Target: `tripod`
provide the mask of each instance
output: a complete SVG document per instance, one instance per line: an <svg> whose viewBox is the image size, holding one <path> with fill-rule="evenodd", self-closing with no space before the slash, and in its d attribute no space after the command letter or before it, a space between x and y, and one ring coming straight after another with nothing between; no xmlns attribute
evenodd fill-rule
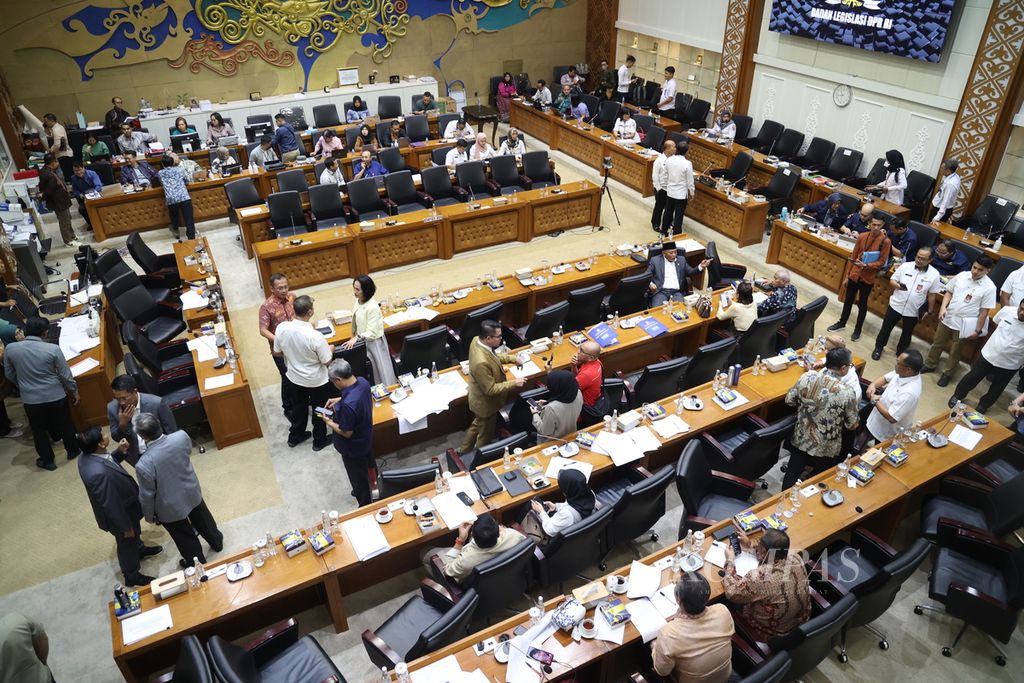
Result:
<svg viewBox="0 0 1024 683"><path fill-rule="evenodd" d="M603 169L603 182L601 188L601 196L599 200L599 210L603 202L603 198L607 195L616 219L617 225L621 226L621 222L618 216L613 197L608 186L609 175L611 168L610 157L605 162ZM596 232L608 229L601 225L595 227Z"/></svg>

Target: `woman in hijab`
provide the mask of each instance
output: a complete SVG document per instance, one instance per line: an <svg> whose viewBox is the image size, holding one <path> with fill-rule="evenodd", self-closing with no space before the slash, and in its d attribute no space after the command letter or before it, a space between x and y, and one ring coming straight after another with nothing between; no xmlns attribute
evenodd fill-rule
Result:
<svg viewBox="0 0 1024 683"><path fill-rule="evenodd" d="M904 158L898 150L893 149L886 152L885 157L886 176L882 183L865 188L882 192L884 200L898 205L902 204L905 190L908 184Z"/></svg>
<svg viewBox="0 0 1024 683"><path fill-rule="evenodd" d="M577 380L570 371L558 370L548 374L547 386L549 393L549 401L538 401L539 407L533 409L533 425L542 437L550 437L561 438L577 429L577 421L582 410L583 400Z"/></svg>
<svg viewBox="0 0 1024 683"><path fill-rule="evenodd" d="M522 521L523 532L543 546L555 535L592 514L596 506L596 499L582 472L571 468L563 468L558 475L559 488L566 498L566 502L562 503L534 500L530 502L531 510Z"/></svg>
<svg viewBox="0 0 1024 683"><path fill-rule="evenodd" d="M370 147L372 151L375 147L375 143L376 141L369 126L365 124L362 124L359 129L359 133L356 137L354 147L354 151L358 152L365 146Z"/></svg>

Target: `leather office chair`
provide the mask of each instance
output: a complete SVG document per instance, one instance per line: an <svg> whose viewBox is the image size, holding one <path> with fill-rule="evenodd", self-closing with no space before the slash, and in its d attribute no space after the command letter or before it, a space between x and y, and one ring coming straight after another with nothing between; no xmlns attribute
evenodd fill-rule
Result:
<svg viewBox="0 0 1024 683"><path fill-rule="evenodd" d="M787 168L781 167L777 169L770 180L768 185L749 189L748 193L764 195L770 203L770 215L778 215L783 207L791 207L791 197L801 177L800 169L791 166Z"/></svg>
<svg viewBox="0 0 1024 683"><path fill-rule="evenodd" d="M1017 249L1024 249L1024 221L1015 217L1008 224L1006 231L1003 234L1003 240L1005 245Z"/></svg>
<svg viewBox="0 0 1024 683"><path fill-rule="evenodd" d="M814 136L803 154L797 156L792 160L796 165L809 171L817 171L825 167L835 150L835 143L826 139Z"/></svg>
<svg viewBox="0 0 1024 683"><path fill-rule="evenodd" d="M680 392L691 358L686 356L665 361L654 363L647 366L639 373L635 373L625 378L626 385L631 394L631 403L634 408L639 407L646 403L653 403Z"/></svg>
<svg viewBox="0 0 1024 683"><path fill-rule="evenodd" d="M309 187L305 173L303 169L292 169L280 172L277 176L279 191L296 191L300 193L308 191Z"/></svg>
<svg viewBox="0 0 1024 683"><path fill-rule="evenodd" d="M459 361L468 359L469 345L475 337L479 336L481 323L485 320L500 320L504 302L497 301L469 312L464 319L457 334L453 329L448 328L450 348L454 349Z"/></svg>
<svg viewBox="0 0 1024 683"><path fill-rule="evenodd" d="M431 571L434 579L446 589L455 601L460 600L466 591L475 590L479 598L474 617L484 619L489 623L490 617L501 610L513 613L517 610L509 608L510 597L524 594L532 582L531 559L537 551L536 543L529 539L525 539L512 548L477 565L461 583L445 575L439 560L436 556Z"/></svg>
<svg viewBox="0 0 1024 683"><path fill-rule="evenodd" d="M962 228L969 228L974 232L994 239L998 234L1003 232L1020 207L1018 203L990 194L982 202L970 216L953 220L953 224Z"/></svg>
<svg viewBox="0 0 1024 683"><path fill-rule="evenodd" d="M519 136L519 140L523 143L524 147L530 143L526 135L520 131ZM495 149L500 149L501 145L505 143L508 138L508 135L502 135L498 137L498 147Z"/></svg>
<svg viewBox="0 0 1024 683"><path fill-rule="evenodd" d="M995 264L989 275L997 290L1000 290L1007 277L1013 272L1024 266L1024 262L1007 256L1002 256Z"/></svg>
<svg viewBox="0 0 1024 683"><path fill-rule="evenodd" d="M862 190L869 185L876 185L884 181L887 173L887 167L884 165L886 161L884 157L876 159L867 176L851 178L847 184L858 189Z"/></svg>
<svg viewBox="0 0 1024 683"><path fill-rule="evenodd" d="M890 647L886 636L871 625L890 608L905 581L918 569L931 549L930 542L919 537L905 550L899 553L876 536L862 528L855 528L851 534L850 543L840 540L831 544L815 563L813 571L820 579L813 581L816 590L833 603L846 594L856 595L859 606L854 616L842 629L838 659L842 664L848 660L846 644L848 630L863 626L879 638L879 647L885 651Z"/></svg>
<svg viewBox="0 0 1024 683"><path fill-rule="evenodd" d="M411 142L422 142L430 139L430 130L427 116L423 115L412 115L405 118L405 126L407 134Z"/></svg>
<svg viewBox="0 0 1024 683"><path fill-rule="evenodd" d="M717 244L713 240L708 242L705 248L705 258L711 259L711 263L708 268L708 285L714 289L718 289L735 284L743 279L747 270L746 265L730 263L723 263L717 249Z"/></svg>
<svg viewBox="0 0 1024 683"><path fill-rule="evenodd" d="M665 137L666 133L665 129L657 125L652 124L646 129L644 138L638 146L660 152L664 145ZM639 115L633 118L639 118Z"/></svg>
<svg viewBox="0 0 1024 683"><path fill-rule="evenodd" d="M522 342L513 345L514 339L506 342L511 349L534 340L549 337L563 325L570 308L568 301L561 301L536 311L529 325L516 331Z"/></svg>
<svg viewBox="0 0 1024 683"><path fill-rule="evenodd" d="M389 148L395 143L397 139L393 137L389 126L378 125L375 129L374 133L380 148Z"/></svg>
<svg viewBox="0 0 1024 683"><path fill-rule="evenodd" d="M484 197L497 195L499 191L497 184L489 180L486 175L485 164L481 161L468 161L455 166L457 184L468 193L471 200Z"/></svg>
<svg viewBox="0 0 1024 683"><path fill-rule="evenodd" d="M723 430L716 433L706 432L700 435L706 456L713 469L756 482L778 462L782 445L791 435L797 418L791 415L771 424L752 414L730 423ZM762 482L762 488L766 488L766 484Z"/></svg>
<svg viewBox="0 0 1024 683"><path fill-rule="evenodd" d="M733 114L732 119L733 122L736 126L735 139L737 140L749 137L749 135L752 125L753 120L750 116L738 114Z"/></svg>
<svg viewBox="0 0 1024 683"><path fill-rule="evenodd" d="M423 191L430 196L435 207L455 205L468 200L469 194L463 188L453 185L447 168L443 165L422 169L421 176Z"/></svg>
<svg viewBox="0 0 1024 683"><path fill-rule="evenodd" d="M823 311L828 301L827 297L821 296L805 305L796 309L794 316L789 322L784 324L777 334L776 345L777 349L789 348L798 349L804 346L814 336L814 327L816 321Z"/></svg>
<svg viewBox="0 0 1024 683"><path fill-rule="evenodd" d="M433 205L431 198L428 194L417 190L410 171L406 170L387 174L385 178L385 185L389 199L396 205L396 213L400 214L427 209Z"/></svg>
<svg viewBox="0 0 1024 683"><path fill-rule="evenodd" d="M88 168L96 172L103 186L112 185L116 183L115 177L112 164L108 162L100 160L101 161L93 161Z"/></svg>
<svg viewBox="0 0 1024 683"><path fill-rule="evenodd" d="M563 324L566 331L581 330L591 325L599 323L602 319L602 305L607 291L604 283L598 283L590 286L569 291L567 298L569 309Z"/></svg>
<svg viewBox="0 0 1024 683"><path fill-rule="evenodd" d="M666 115L670 118L677 121L683 121L687 110L693 100L693 96L688 93L677 93L671 115Z"/></svg>
<svg viewBox="0 0 1024 683"><path fill-rule="evenodd" d="M409 662L424 656L468 635L470 622L479 602L479 597L475 589L466 590L458 601L453 600L449 592L439 584L429 578L421 581L421 594L410 597L397 611L375 630L366 629L362 634L363 646L375 667L392 669L400 662Z"/></svg>
<svg viewBox="0 0 1024 683"><path fill-rule="evenodd" d="M709 175L713 177L720 177L735 184L741 188L745 183L745 179L753 163L753 157L746 152L739 152L732 160L728 168L713 169L709 171Z"/></svg>
<svg viewBox="0 0 1024 683"><path fill-rule="evenodd" d="M290 619L276 627L265 631L261 637L243 647L230 643L216 634L212 635L206 645L213 671L220 681L227 683L286 683L297 680L324 682L331 679L345 683L345 678L312 635L298 639L298 630L294 620Z"/></svg>
<svg viewBox="0 0 1024 683"><path fill-rule="evenodd" d="M320 184L320 179L326 167L325 162L319 161L314 164L314 169L313 174L316 181L315 185L316 184ZM320 136L319 132L313 132L313 137L317 138ZM316 141L317 140L313 140L312 143L315 147Z"/></svg>
<svg viewBox="0 0 1024 683"><path fill-rule="evenodd" d="M334 185L313 185L309 190L310 211L313 220L313 224L317 230L321 230L343 225L349 222L349 213L342 201L341 194L338 187Z"/></svg>
<svg viewBox="0 0 1024 683"><path fill-rule="evenodd" d="M596 117L599 113L601 102L597 97L589 94L580 94L580 101L587 106L589 117Z"/></svg>
<svg viewBox="0 0 1024 683"><path fill-rule="evenodd" d="M936 551L929 580L929 598L943 604L945 609L931 605L916 605L914 614L921 615L926 611L949 614L963 623L952 644L942 648L942 655L952 657L954 648L970 625L980 630L999 653L994 660L1000 666L1006 666L1007 654L996 642L1008 643L1017 627L1021 609L1024 604L1024 585L1019 578L1024 575L1024 548L1009 546L996 537L942 521L939 525Z"/></svg>
<svg viewBox="0 0 1024 683"><path fill-rule="evenodd" d="M790 160L798 154L805 137L803 132L793 129L786 128L777 140L773 154L784 160Z"/></svg>
<svg viewBox="0 0 1024 683"><path fill-rule="evenodd" d="M989 486L957 476L944 477L940 482L938 494L926 496L921 507L921 535L932 541L937 539L939 525L942 521L965 525L971 529L979 530L1001 537L1019 528L1024 521L1024 475L1018 475L997 486Z"/></svg>
<svg viewBox="0 0 1024 683"><path fill-rule="evenodd" d="M381 119L387 119L396 118L402 115L401 97L397 96L378 96L377 116Z"/></svg>
<svg viewBox="0 0 1024 683"><path fill-rule="evenodd" d="M380 150L377 154L378 161L385 167L389 174L402 171L408 171L412 173L418 173L420 169L408 165L403 154L401 149L396 147L389 147Z"/></svg>
<svg viewBox="0 0 1024 683"><path fill-rule="evenodd" d="M225 191L230 208L229 215L230 223L238 224L236 210L243 208L262 204L263 202L252 178L248 177L230 181L224 184Z"/></svg>
<svg viewBox="0 0 1024 683"><path fill-rule="evenodd" d="M391 200L380 196L375 178L370 177L349 181L346 186L350 206L352 210L352 216L354 221L371 220L385 218L394 215L396 207Z"/></svg>
<svg viewBox="0 0 1024 683"><path fill-rule="evenodd" d="M130 352L124 355L125 372L135 380L139 391L161 397L172 414L178 427L183 430L205 423L207 419L194 369L180 368L172 372L166 372L156 378L150 375ZM200 454L205 452L205 446L197 443Z"/></svg>
<svg viewBox="0 0 1024 683"><path fill-rule="evenodd" d="M746 479L712 469L704 453L704 449L699 439L690 439L686 443L677 462L675 472L675 483L684 508L680 518L678 536L681 541L689 530L702 530L722 520L730 519L737 513L750 507L750 498L757 486Z"/></svg>
<svg viewBox="0 0 1024 683"><path fill-rule="evenodd" d="M556 534L543 549L537 549L537 571L542 587L558 584L560 593L564 593L563 586L565 580L575 576L590 581L580 573L596 564L601 571L607 570L604 560L608 550L607 530L612 520L614 510L610 505L595 511L588 517Z"/></svg>
<svg viewBox="0 0 1024 683"><path fill-rule="evenodd" d="M532 190L560 184L560 176L551 168L547 150L532 151L522 155L522 163L523 173Z"/></svg>
<svg viewBox="0 0 1024 683"><path fill-rule="evenodd" d="M593 119L593 125L606 131L611 131L620 112L622 106L617 100L606 100L601 102L596 111L596 115ZM595 116L592 112L591 116Z"/></svg>
<svg viewBox="0 0 1024 683"><path fill-rule="evenodd" d="M498 186L498 195L508 195L523 191L530 188L530 183L519 173L517 159L512 154L492 157L490 163L491 181Z"/></svg>
<svg viewBox="0 0 1024 683"><path fill-rule="evenodd" d="M625 381L618 378L612 377L603 379L602 384L602 388L608 399L609 410L616 409L623 413L629 406L628 391ZM596 424L600 419L594 421L590 424ZM586 413L586 405L583 412Z"/></svg>
<svg viewBox="0 0 1024 683"><path fill-rule="evenodd" d="M915 220L908 223L908 228L916 235L918 248L927 246L934 248L939 240L940 234L938 229L927 224ZM908 254L907 259L912 258Z"/></svg>
<svg viewBox="0 0 1024 683"><path fill-rule="evenodd" d="M168 301L176 297L164 276L139 275L122 259L117 249L109 249L97 256L94 262L95 273L110 298L126 291L128 287L139 286L144 287L149 294L157 301Z"/></svg>
<svg viewBox="0 0 1024 683"><path fill-rule="evenodd" d="M631 116L636 123L638 131L641 131L648 136L650 129L656 125L654 117L638 113Z"/></svg>
<svg viewBox="0 0 1024 683"><path fill-rule="evenodd" d="M355 143L360 131L361 125L356 125L352 127L344 129L345 141L345 146L346 150L354 151L355 147Z"/></svg>
<svg viewBox="0 0 1024 683"><path fill-rule="evenodd" d="M983 250L976 246L959 240L953 240L956 250L962 252L967 259L968 264L973 264L978 258L984 254Z"/></svg>
<svg viewBox="0 0 1024 683"><path fill-rule="evenodd" d="M3 307L0 311L0 318L22 328L24 323L29 317L38 316L46 318L50 324L47 341L57 344L60 336L60 328L59 321L64 317L67 301L65 296L57 296L42 300L37 303L28 290L22 284L7 286L8 297L16 302L14 307Z"/></svg>
<svg viewBox="0 0 1024 683"><path fill-rule="evenodd" d="M199 639L194 635L187 635L182 638L178 657L172 671L153 680L152 683L216 683L212 672L205 648Z"/></svg>
<svg viewBox="0 0 1024 683"><path fill-rule="evenodd" d="M342 121L339 115L335 104L316 105L312 109L315 127L319 129L330 128L342 125Z"/></svg>
<svg viewBox="0 0 1024 683"><path fill-rule="evenodd" d="M486 445L478 449L472 449L467 453L459 455L455 449L449 449L446 454L449 470L453 472L469 472L487 463L496 461L502 458L505 447L512 451L516 448L526 449L534 445L533 432L521 431Z"/></svg>
<svg viewBox="0 0 1024 683"><path fill-rule="evenodd" d="M447 154L450 150L454 148L454 144L453 146L439 147L434 149L431 153L431 162L436 167L444 167Z"/></svg>
<svg viewBox="0 0 1024 683"><path fill-rule="evenodd" d="M307 232L309 228L306 215L302 205L300 194L297 190L286 191L272 193L266 198L270 216L270 230L271 238L279 238L290 237Z"/></svg>
<svg viewBox="0 0 1024 683"><path fill-rule="evenodd" d="M438 118L438 137L443 138L448 125L453 121L457 121L461 118L461 114L457 113L450 113L448 114L441 114Z"/></svg>
<svg viewBox="0 0 1024 683"><path fill-rule="evenodd" d="M925 221L925 213L930 204L936 179L921 172L911 170L906 177L908 185L904 193L904 205L910 209L912 220Z"/></svg>
<svg viewBox="0 0 1024 683"><path fill-rule="evenodd" d="M112 306L116 299L133 288L140 287L152 297L154 301L161 301L173 306L178 303L175 295L165 288L158 288L150 289L145 286L138 275L134 271L130 271L103 283L103 293ZM12 293L12 297L17 301L17 296ZM114 312L118 312L116 306Z"/></svg>
<svg viewBox="0 0 1024 683"><path fill-rule="evenodd" d="M842 147L837 147L823 173L826 177L844 182L855 177L862 161L863 153L858 150Z"/></svg>
<svg viewBox="0 0 1024 683"><path fill-rule="evenodd" d="M532 389L521 391L511 403L504 417L509 431L513 433L525 432L536 435L536 430L532 419L533 415L529 401L547 400L550 394L546 386L539 386Z"/></svg>
<svg viewBox="0 0 1024 683"><path fill-rule="evenodd" d="M707 120L710 109L710 102L695 97L686 108L684 118L679 121L684 128L698 129L707 127Z"/></svg>
<svg viewBox="0 0 1024 683"><path fill-rule="evenodd" d="M682 390L685 391L712 381L716 372L726 367L736 350L738 343L735 337L728 337L700 346L692 356L682 384Z"/></svg>
<svg viewBox="0 0 1024 683"><path fill-rule="evenodd" d="M652 474L640 467L619 468L618 476L594 491L596 498L602 505L614 508L609 529L608 550L648 534L651 542L657 542L659 537L652 527L664 516L666 508L665 500L666 490L676 476L672 465L666 465ZM640 554L638 546L633 546L638 558Z"/></svg>
<svg viewBox="0 0 1024 683"><path fill-rule="evenodd" d="M643 272L638 274L621 278L615 289L604 303L604 314L606 315L618 312L621 316L637 312L646 308L648 291L653 275Z"/></svg>
<svg viewBox="0 0 1024 683"><path fill-rule="evenodd" d="M250 125L264 123L273 123L273 119L272 115L268 114L256 114L252 115L248 115L246 119L246 125Z"/></svg>
<svg viewBox="0 0 1024 683"><path fill-rule="evenodd" d="M776 355L776 338L778 331L792 313L788 309L765 316L757 318L746 331L739 336L737 351L738 362L744 367L752 366L758 354L763 360Z"/></svg>
<svg viewBox="0 0 1024 683"><path fill-rule="evenodd" d="M378 471L378 488L380 499L385 499L420 486L434 481L439 467L438 463L429 463L424 465L419 465L403 468Z"/></svg>
<svg viewBox="0 0 1024 683"><path fill-rule="evenodd" d="M126 243L127 248L133 259L143 270L148 275L161 278L169 288L174 289L180 287L180 278L178 272L175 253L157 254L147 245L140 232L133 232L128 237Z"/></svg>
<svg viewBox="0 0 1024 683"><path fill-rule="evenodd" d="M369 382L371 386L375 384L375 380L371 364L369 360L364 339L360 338L355 345L348 349L339 344L334 347L333 358L346 360L352 368L354 375L365 378Z"/></svg>
<svg viewBox="0 0 1024 683"><path fill-rule="evenodd" d="M350 101L343 103L343 112L347 123L348 112L355 109L354 100L350 100Z"/></svg>
<svg viewBox="0 0 1024 683"><path fill-rule="evenodd" d="M406 372L416 373L420 369L430 370L435 363L438 370L446 369L453 364L447 347L448 329L444 326L440 326L406 336L400 352L395 360L396 374L402 374Z"/></svg>
<svg viewBox="0 0 1024 683"><path fill-rule="evenodd" d="M997 487L1021 474L1024 470L1024 445L1011 441L989 450L979 458L968 464L958 472L961 476L992 487Z"/></svg>
<svg viewBox="0 0 1024 683"><path fill-rule="evenodd" d="M158 377L167 372L175 372L179 370L189 370L194 372L194 365L191 353L187 346L187 340L177 340L158 346L151 341L132 321L128 320L122 324L122 338L132 354L153 373Z"/></svg>
<svg viewBox="0 0 1024 683"><path fill-rule="evenodd" d="M112 301L111 304L121 321L133 321L145 335L154 343L159 345L169 341L185 330L187 326L182 319L181 308L157 301L141 286L133 286Z"/></svg>
<svg viewBox="0 0 1024 683"><path fill-rule="evenodd" d="M736 142L741 145L755 150L767 154L784 130L784 126L780 123L766 118L761 125L757 136L751 137L740 137L737 130Z"/></svg>
<svg viewBox="0 0 1024 683"><path fill-rule="evenodd" d="M788 653L784 652L778 652L766 660L758 655L738 637L734 635L732 639L733 657L733 672L736 677L729 680L738 683L780 683L785 680L789 680L786 676L791 663ZM649 669L631 675L628 683L672 683ZM746 656L742 657L735 653L745 651Z"/></svg>

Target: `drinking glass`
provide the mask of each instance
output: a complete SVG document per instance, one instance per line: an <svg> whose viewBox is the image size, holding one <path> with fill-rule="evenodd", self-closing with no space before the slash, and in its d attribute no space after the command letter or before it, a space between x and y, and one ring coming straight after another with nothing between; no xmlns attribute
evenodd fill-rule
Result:
<svg viewBox="0 0 1024 683"><path fill-rule="evenodd" d="M849 468L848 463L844 460L837 465L837 472L836 477L837 481L841 482L846 480L848 474Z"/></svg>

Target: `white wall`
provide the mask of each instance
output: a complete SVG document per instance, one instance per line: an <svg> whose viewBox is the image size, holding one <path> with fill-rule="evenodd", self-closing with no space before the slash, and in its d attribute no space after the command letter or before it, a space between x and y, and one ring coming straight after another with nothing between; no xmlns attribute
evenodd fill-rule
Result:
<svg viewBox="0 0 1024 683"><path fill-rule="evenodd" d="M616 28L640 33L718 52L722 51L728 4L728 0L620 0Z"/></svg>
<svg viewBox="0 0 1024 683"><path fill-rule="evenodd" d="M760 35L749 114L754 117L754 132L766 117L805 132L805 146L815 135L864 152L863 173L889 148L900 149L910 169L936 175L987 18L993 0L967 0L959 7L941 62L933 64L780 34L767 30L771 11L766 7ZM833 104L832 91L841 82L853 88L853 101L843 109Z"/></svg>

